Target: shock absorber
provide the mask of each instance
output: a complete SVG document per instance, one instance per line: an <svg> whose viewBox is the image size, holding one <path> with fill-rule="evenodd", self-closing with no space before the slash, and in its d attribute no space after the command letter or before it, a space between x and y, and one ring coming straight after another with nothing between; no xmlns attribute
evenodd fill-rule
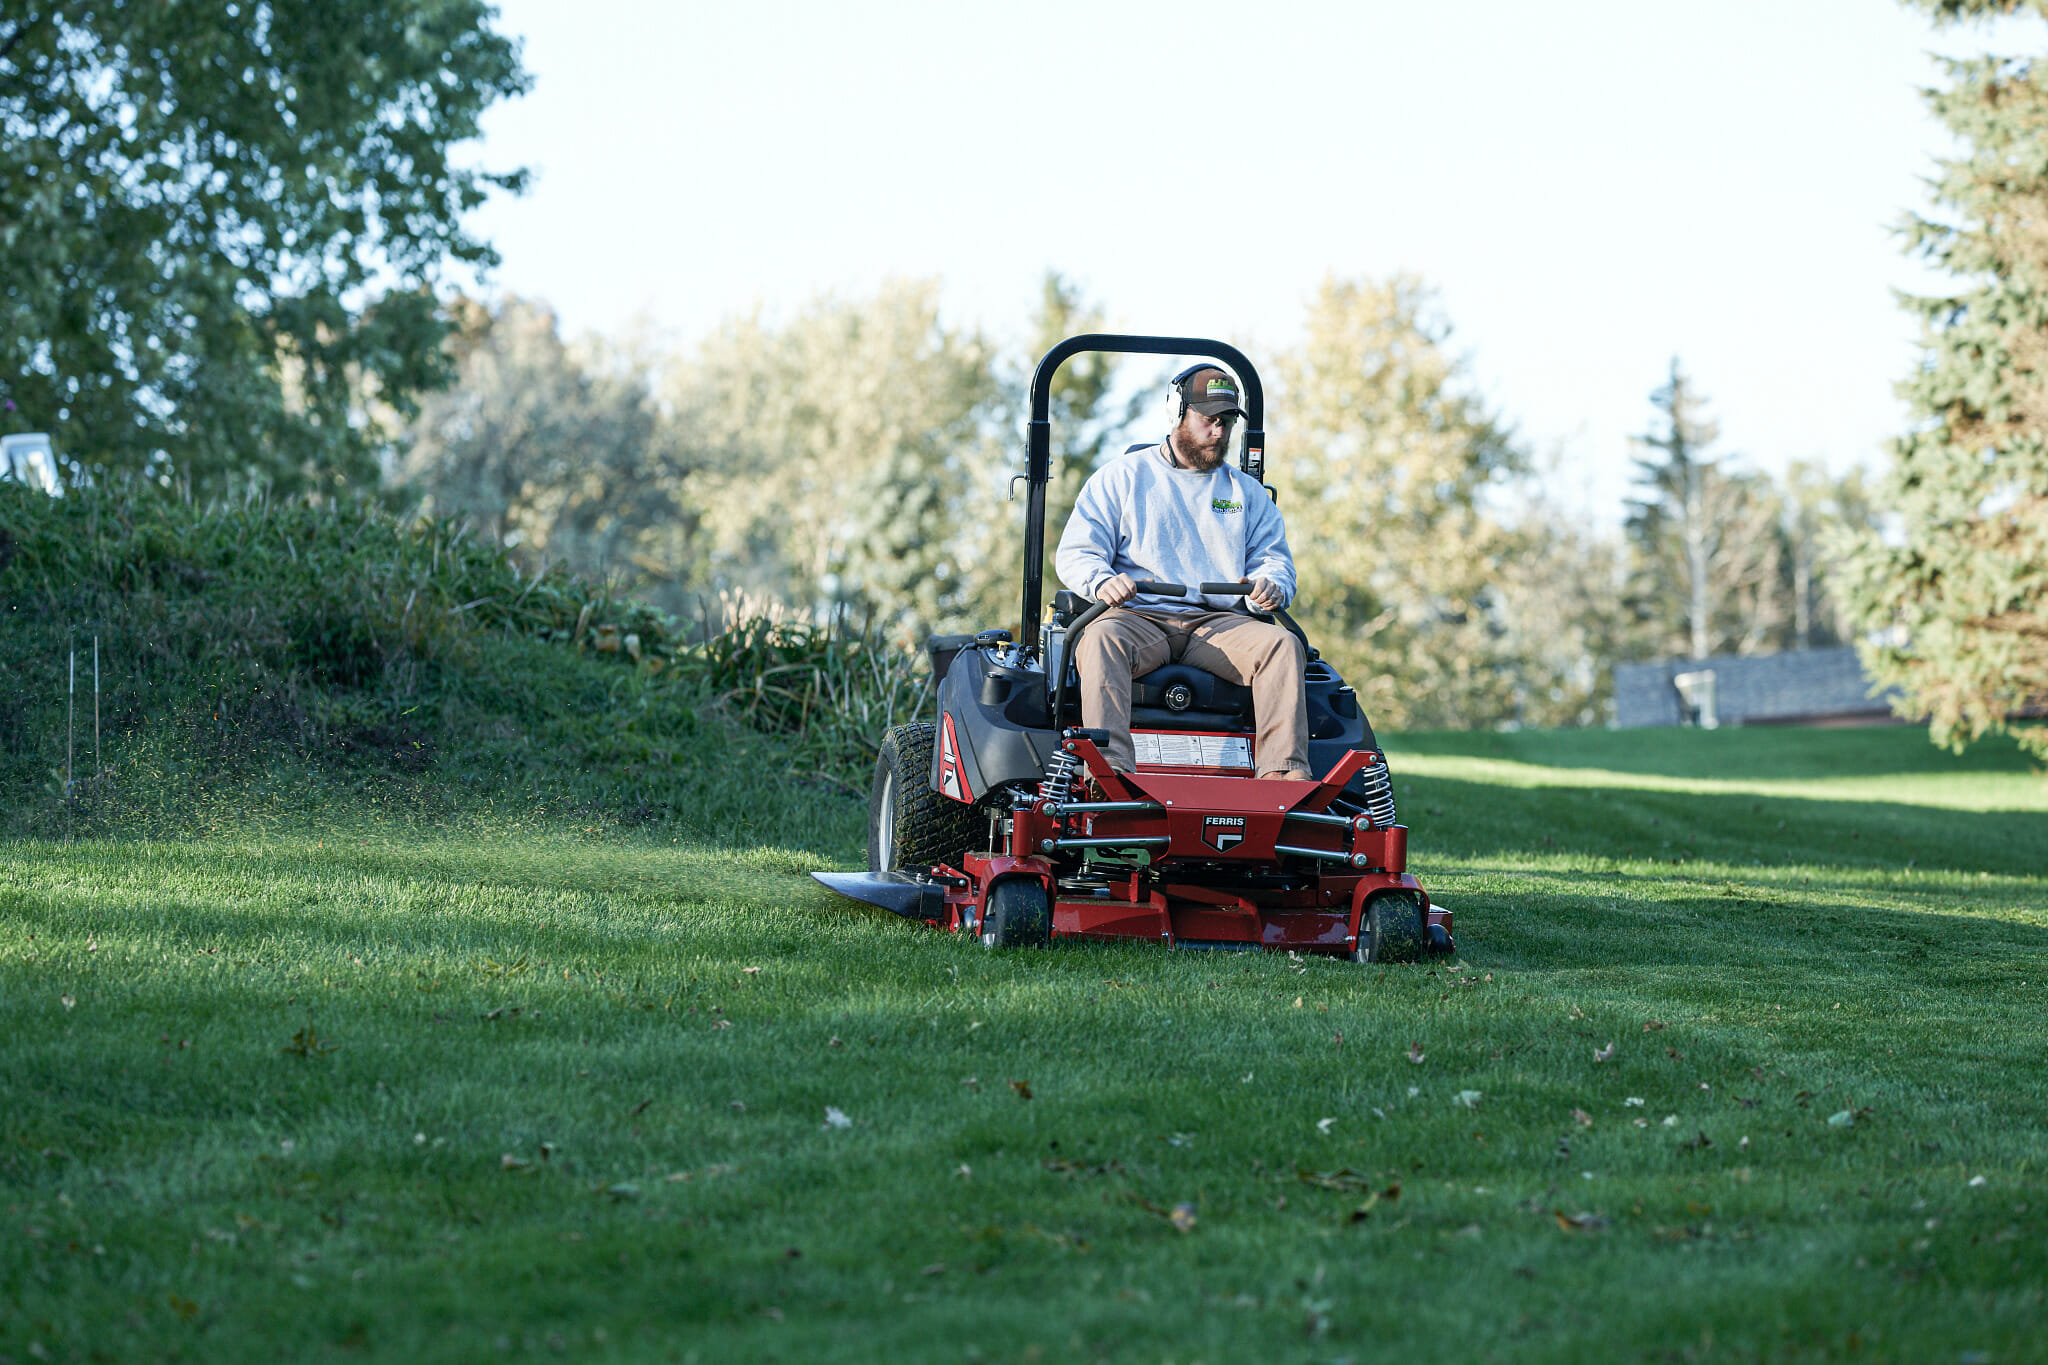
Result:
<svg viewBox="0 0 2048 1365"><path fill-rule="evenodd" d="M1085 768L1079 757L1063 745L1056 749L1047 763L1045 775L1038 789L1039 799L1053 806L1066 802L1072 796L1077 779Z"/></svg>
<svg viewBox="0 0 2048 1365"><path fill-rule="evenodd" d="M1359 794L1367 814L1377 829L1391 828L1397 821L1397 816L1389 769L1382 754L1377 763L1360 771L1358 781L1362 790Z"/></svg>

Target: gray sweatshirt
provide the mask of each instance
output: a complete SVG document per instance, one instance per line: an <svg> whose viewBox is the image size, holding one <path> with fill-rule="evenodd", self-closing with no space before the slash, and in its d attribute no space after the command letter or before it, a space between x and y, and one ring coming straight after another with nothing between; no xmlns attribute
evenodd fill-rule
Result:
<svg viewBox="0 0 2048 1365"><path fill-rule="evenodd" d="M1092 599L1103 582L1121 572L1137 579L1188 584L1265 577L1291 602L1297 584L1281 515L1263 487L1227 462L1206 473L1177 467L1163 444L1132 449L1098 470L1086 481L1059 543L1054 565L1062 582ZM1168 598L1140 595L1131 604L1148 610L1194 612L1242 609L1242 597Z"/></svg>

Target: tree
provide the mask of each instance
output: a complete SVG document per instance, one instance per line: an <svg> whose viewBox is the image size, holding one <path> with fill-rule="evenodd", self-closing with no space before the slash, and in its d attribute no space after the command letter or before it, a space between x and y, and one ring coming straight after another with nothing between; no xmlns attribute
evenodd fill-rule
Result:
<svg viewBox="0 0 2048 1365"><path fill-rule="evenodd" d="M1496 585L1512 559L1516 540L1484 510L1484 495L1526 464L1510 437L1469 391L1446 349L1450 328L1433 314L1430 294L1416 280L1350 281L1327 278L1309 307L1305 342L1278 365L1281 393L1270 418L1269 468L1280 493L1299 576L1299 618L1320 647L1358 687L1375 721L1396 727L1464 727L1515 718L1520 671L1498 618Z"/></svg>
<svg viewBox="0 0 2048 1365"><path fill-rule="evenodd" d="M935 284L896 281L869 300L820 299L779 328L754 317L731 321L675 367L664 389L695 467L693 502L713 530L706 584L808 609L868 612L904 639L965 620L974 565L961 558L960 515L976 470L986 467L993 418L1002 401L989 347L980 336L940 325Z"/></svg>
<svg viewBox="0 0 2048 1365"><path fill-rule="evenodd" d="M1029 382L1042 355L1068 336L1105 330L1104 313L1072 282L1050 269L1042 278L1039 301L1022 353L1002 365L1003 405L1000 428L1006 438L992 448L993 459L974 481L962 528L966 535L961 554L974 581L972 617L981 625L1017 624L1024 527L1023 484L1016 484L1017 500L1006 501L1012 475L1023 474ZM1089 352L1071 357L1057 372L1050 387L1051 479L1046 488L1046 542L1042 567L1048 600L1060 584L1053 562L1061 534L1086 479L1106 460L1122 452L1122 439L1149 403L1164 409L1163 391L1116 395L1114 382L1121 364L1116 354Z"/></svg>
<svg viewBox="0 0 2048 1365"><path fill-rule="evenodd" d="M651 396L649 368L637 358L593 342L574 349L562 342L553 312L543 304L512 298L491 307L463 298L449 309L456 326L450 345L457 380L449 389L427 396L408 429L392 480L433 515L458 515L532 565L554 560L584 574L612 576L636 594L674 611L683 609L696 566L697 516L686 500L688 468Z"/></svg>
<svg viewBox="0 0 2048 1365"><path fill-rule="evenodd" d="M1860 468L1838 478L1830 475L1822 464L1794 460L1787 468L1782 502L1784 511L1783 534L1789 580L1786 584L1791 616L1790 647L1800 650L1845 644L1848 636L1828 589L1833 577L1828 544L1838 528L1869 533L1879 528L1878 511Z"/></svg>
<svg viewBox="0 0 2048 1365"><path fill-rule="evenodd" d="M61 453L87 468L173 470L207 486L250 475L279 484L365 482L374 478L377 435L362 423L365 398L408 410L413 395L446 379L445 330L433 292L448 261L483 267L496 259L460 222L494 188L517 189L522 177L465 168L450 161L450 147L475 136L483 108L528 86L513 43L492 30L487 0L263 0L203 5L169 0L12 0L0 25L0 381L9 425L50 430Z"/></svg>
<svg viewBox="0 0 2048 1365"><path fill-rule="evenodd" d="M1718 652L1757 653L1776 646L1786 613L1779 583L1782 561L1777 498L1767 477L1730 472L1710 450L1719 431L1704 415L1704 403L1674 357L1666 383L1651 395L1662 422L1655 430L1635 438L1637 482L1646 488L1646 497L1630 501L1626 529L1636 552L1631 601L1661 646L1699 659Z"/></svg>
<svg viewBox="0 0 2048 1365"><path fill-rule="evenodd" d="M1902 715L1928 717L1933 740L1956 749L1992 730L2011 730L2030 751L2048 757L2048 727L2038 719L2048 707L2048 153L2048 64L2033 58L1984 57L1944 62L1949 85L1926 95L1964 149L1942 163L1934 186L1935 214L1909 216L1903 230L1908 248L1958 278L1956 293L1904 300L1922 318L1924 358L1901 386L1916 419L1893 443L1882 496L1897 513L1896 535L1845 531L1837 547L1844 561L1836 597L1874 680L1900 690L1893 707ZM2042 8L2038 0L1918 0L1939 24Z"/></svg>

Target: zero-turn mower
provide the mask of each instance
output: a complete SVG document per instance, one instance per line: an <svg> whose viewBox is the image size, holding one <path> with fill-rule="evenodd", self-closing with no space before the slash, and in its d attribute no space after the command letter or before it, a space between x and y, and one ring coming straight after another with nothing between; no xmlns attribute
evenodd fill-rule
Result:
<svg viewBox="0 0 2048 1365"><path fill-rule="evenodd" d="M1251 689L1173 662L1135 679L1131 723L1138 765L1132 774L1114 772L1100 750L1103 733L1080 728L1074 643L1107 608L1064 591L1056 595L1050 624L1041 624L1046 485L1050 475L1050 385L1060 364L1088 351L1203 357L1222 361L1239 375L1247 421L1240 466L1263 483L1263 391L1255 369L1236 348L1206 339L1089 334L1063 340L1041 359L1031 385L1021 641L1002 629L930 640L937 703L935 719L892 727L882 739L870 800L866 873L812 873L834 892L998 946L1041 945L1055 938L1148 939L1179 947L1284 949L1340 955L1362 962L1406 962L1453 948L1451 917L1406 870L1407 829L1397 822L1391 776L1355 693L1318 654L1285 611L1271 614L1304 643L1311 780L1256 779ZM1139 592L1164 596L1245 594L1244 585L1138 583Z"/></svg>

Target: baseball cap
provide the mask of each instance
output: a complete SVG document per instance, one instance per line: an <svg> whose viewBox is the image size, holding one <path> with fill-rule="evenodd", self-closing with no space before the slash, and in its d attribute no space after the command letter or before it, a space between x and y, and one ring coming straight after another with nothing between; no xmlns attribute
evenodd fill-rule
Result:
<svg viewBox="0 0 2048 1365"><path fill-rule="evenodd" d="M1198 370L1183 380L1179 387L1188 407L1195 412L1212 417L1230 413L1245 415L1239 403L1238 383L1219 368L1208 367Z"/></svg>

